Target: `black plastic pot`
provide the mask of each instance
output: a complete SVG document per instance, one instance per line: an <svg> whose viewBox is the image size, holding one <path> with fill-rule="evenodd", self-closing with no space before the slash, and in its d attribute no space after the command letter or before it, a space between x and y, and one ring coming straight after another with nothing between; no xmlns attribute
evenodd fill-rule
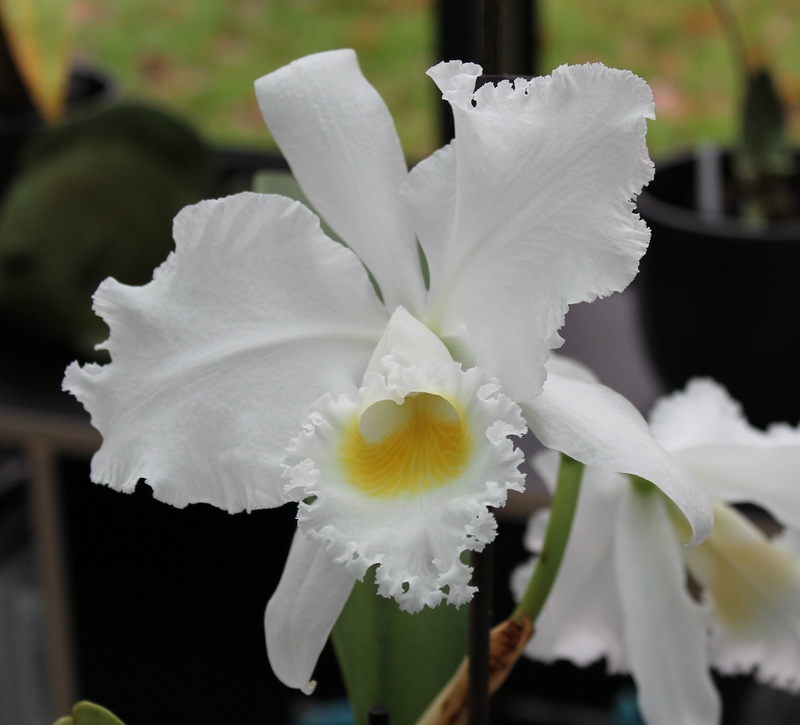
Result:
<svg viewBox="0 0 800 725"><path fill-rule="evenodd" d="M645 339L657 371L669 388L681 387L692 376L709 375L726 385L733 396L741 401L751 422L762 427L777 420L797 423L800 413L800 218L772 222L759 230L734 217L696 209L701 196L697 158L689 155L657 165L656 178L639 198L638 210L652 230L652 242L643 262L639 280L642 296L642 320ZM730 156L720 155L721 188L730 172Z"/></svg>

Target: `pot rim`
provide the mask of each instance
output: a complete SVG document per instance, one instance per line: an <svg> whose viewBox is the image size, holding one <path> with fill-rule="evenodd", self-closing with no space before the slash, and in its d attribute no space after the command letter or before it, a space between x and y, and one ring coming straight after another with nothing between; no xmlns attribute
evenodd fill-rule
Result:
<svg viewBox="0 0 800 725"><path fill-rule="evenodd" d="M757 239L762 242L800 241L800 217L770 222L766 227L754 228L739 218L721 214L715 215L706 213L702 216L694 209L670 203L660 198L646 187L636 200L636 206L643 219L670 226L685 232L701 233L711 238L718 238L722 241L733 239L741 239L746 240ZM694 152L688 151L660 160L656 164L656 175L660 172L672 170L682 166L693 165L696 157ZM722 155L727 158L731 153L729 149L719 149ZM800 151L795 154L800 157Z"/></svg>

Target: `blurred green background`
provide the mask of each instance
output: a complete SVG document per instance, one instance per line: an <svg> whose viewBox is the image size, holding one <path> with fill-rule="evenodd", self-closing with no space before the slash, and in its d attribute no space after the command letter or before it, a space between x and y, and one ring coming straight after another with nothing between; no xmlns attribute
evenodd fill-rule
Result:
<svg viewBox="0 0 800 725"><path fill-rule="evenodd" d="M192 121L209 140L221 144L263 149L273 144L263 125L252 91L253 79L293 59L312 52L341 47L356 47L364 72L389 104L409 158L422 158L438 146L436 120L437 93L423 72L437 61L432 0L112 0L73 0L71 11L78 57L111 71L127 96L159 102ZM545 73L560 64L596 61L632 70L650 83L655 94L658 122L650 124L649 143L655 157L706 140L729 142L735 138L739 97L738 70L717 18L707 0L541 0L540 7L542 51L540 70ZM800 138L800 6L797 0L730 0L743 26L746 43L774 67L780 87L793 110L794 139Z"/></svg>

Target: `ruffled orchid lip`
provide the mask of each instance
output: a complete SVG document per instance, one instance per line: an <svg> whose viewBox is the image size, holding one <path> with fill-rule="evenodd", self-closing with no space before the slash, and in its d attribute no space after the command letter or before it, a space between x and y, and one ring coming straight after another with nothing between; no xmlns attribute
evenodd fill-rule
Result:
<svg viewBox="0 0 800 725"><path fill-rule="evenodd" d="M457 605L469 600L475 589L469 586L470 568L461 561L462 551L482 549L495 536L496 524L489 508L504 505L508 490L522 490L524 478L518 469L523 456L507 436L526 432L519 408L501 392L498 384L479 368L464 369L450 359L436 336L402 309L394 315L356 398L323 396L314 406L305 426L289 447L285 470L287 496L299 501L298 526L309 538L323 543L332 559L360 579L375 564L379 594L395 598L405 610L416 611L444 600ZM412 351L427 353L424 363L408 364Z"/></svg>

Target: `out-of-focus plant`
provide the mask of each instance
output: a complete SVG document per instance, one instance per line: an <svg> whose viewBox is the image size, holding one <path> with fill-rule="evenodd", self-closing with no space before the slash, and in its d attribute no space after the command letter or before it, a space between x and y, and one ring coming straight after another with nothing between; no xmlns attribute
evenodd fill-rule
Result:
<svg viewBox="0 0 800 725"><path fill-rule="evenodd" d="M69 27L67 13L67 0L0 0L0 23L2 27L2 40L7 47L8 52L0 53L0 59L13 64L13 68L3 68L4 76L13 76L16 72L23 83L29 97L45 120L53 122L61 117L67 93L69 55Z"/></svg>
<svg viewBox="0 0 800 725"><path fill-rule="evenodd" d="M112 713L106 709L94 703L87 701L81 701L74 706L70 715L59 719L54 725L123 725L122 721Z"/></svg>
<svg viewBox="0 0 800 725"><path fill-rule="evenodd" d="M740 136L735 152L733 172L735 176L736 186L731 195L730 204L736 214L755 221L782 218L799 215L798 200L791 194L790 179L796 170L786 128L786 107L763 53L747 49L742 32L728 0L711 0L723 25L733 51L740 65L743 89L740 120Z"/></svg>
<svg viewBox="0 0 800 725"><path fill-rule="evenodd" d="M182 207L209 195L217 176L212 151L188 124L155 108L135 103L122 103L73 116L37 134L21 155L18 173L0 202L0 319L36 338L88 352L108 334L104 326L98 325L90 303L91 290L108 275L131 281L146 282L153 266L171 250L171 220Z"/></svg>

